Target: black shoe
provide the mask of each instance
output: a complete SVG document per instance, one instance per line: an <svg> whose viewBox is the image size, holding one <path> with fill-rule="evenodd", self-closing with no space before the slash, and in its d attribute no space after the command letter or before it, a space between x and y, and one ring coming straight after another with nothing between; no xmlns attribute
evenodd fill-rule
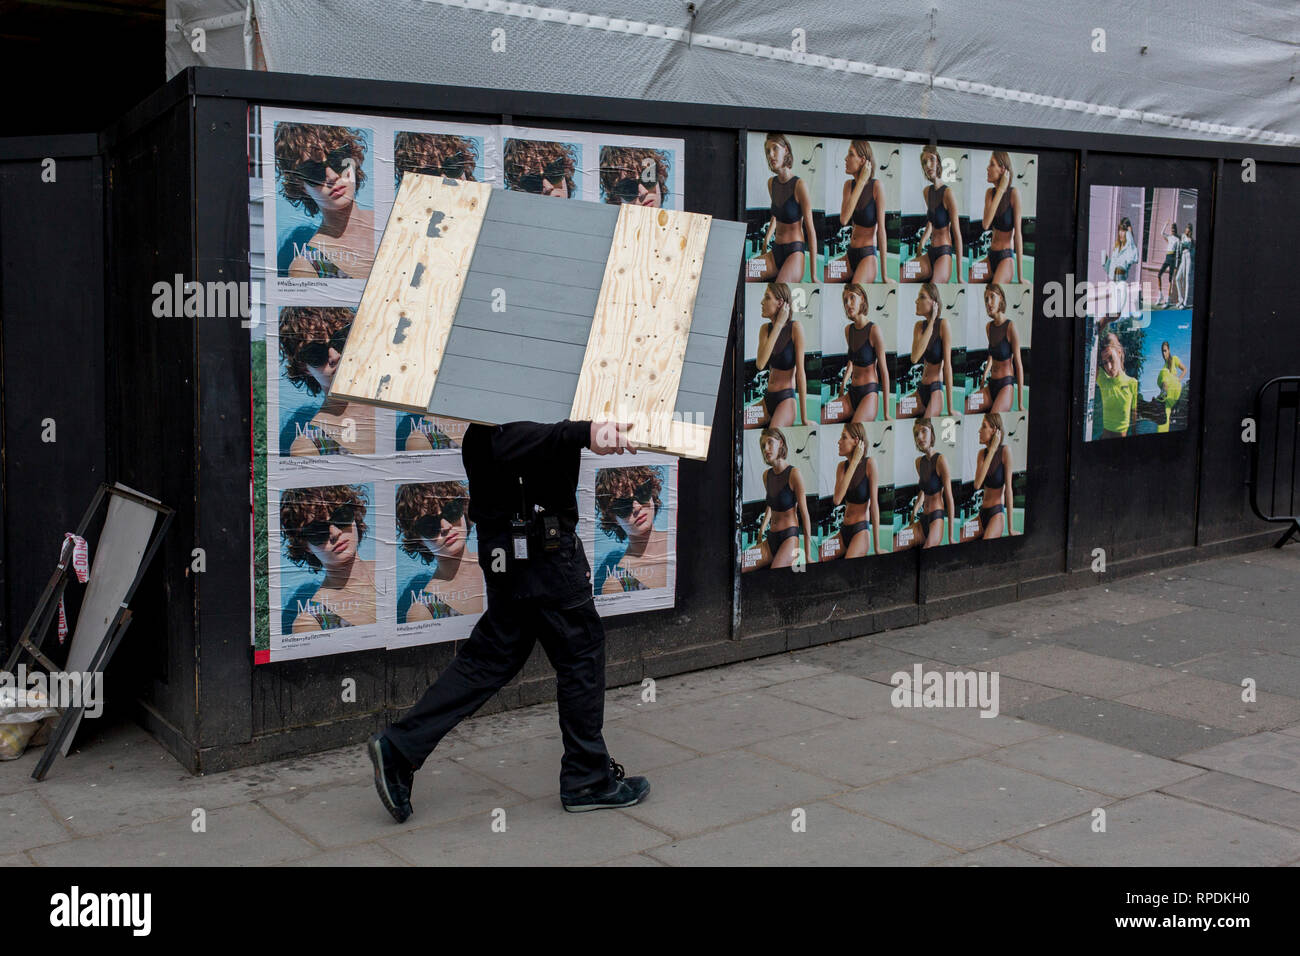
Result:
<svg viewBox="0 0 1300 956"><path fill-rule="evenodd" d="M386 808L398 823L404 822L412 813L410 798L414 775L411 766L381 732L369 738L367 750L374 768L375 786L381 800Z"/></svg>
<svg viewBox="0 0 1300 956"><path fill-rule="evenodd" d="M581 812L605 808L623 808L630 807L642 801L649 792L650 785L646 777L639 776L625 778L624 768L610 757L610 766L613 782L607 787L589 787L571 794L561 794L561 799L564 809L569 812Z"/></svg>

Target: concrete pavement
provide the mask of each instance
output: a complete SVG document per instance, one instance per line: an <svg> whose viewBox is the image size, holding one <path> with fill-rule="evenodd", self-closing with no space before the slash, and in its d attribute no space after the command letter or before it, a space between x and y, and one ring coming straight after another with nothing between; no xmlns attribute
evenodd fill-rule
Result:
<svg viewBox="0 0 1300 956"><path fill-rule="evenodd" d="M553 703L469 720L450 735L416 777L413 818L399 826L382 810L362 747L193 778L141 729L128 724L98 729L40 785L29 778L40 752L0 765L0 865L699 865L1297 865L1300 861L1300 545L1157 572L918 626L656 681L653 703L638 685L608 690L605 737L626 772L650 776L653 790L645 803L629 810L566 815L557 797L561 746ZM895 708L890 676L917 664L940 675L966 668L999 674L999 716L983 719L974 708ZM1256 700L1242 701L1247 679L1254 682Z"/></svg>

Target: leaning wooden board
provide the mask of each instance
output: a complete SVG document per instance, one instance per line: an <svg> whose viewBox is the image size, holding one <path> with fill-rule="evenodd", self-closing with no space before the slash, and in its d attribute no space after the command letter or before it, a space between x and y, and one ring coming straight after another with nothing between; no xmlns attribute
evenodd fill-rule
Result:
<svg viewBox="0 0 1300 956"><path fill-rule="evenodd" d="M483 422L599 417L602 406L616 413L622 392L624 413L646 418L634 432L638 445L694 459L705 456L734 307L745 225L679 212L591 203L493 189L474 211L482 211L468 265L422 276L422 282L450 283L422 310L409 292L398 308L391 300L409 279L412 260L460 263L461 251L440 252L439 243L464 235L464 210L402 202L403 228L394 232L395 205L342 360L360 356L359 368L376 367L343 393L338 375L331 393L365 403ZM410 353L395 354L392 341L404 310L403 339L424 342L437 360L416 362ZM624 219L641 222L641 248L633 227L620 245L614 237ZM593 375L601 361L623 363L623 377ZM628 267L658 262L648 276L629 276ZM426 236L429 220L440 211L439 236ZM667 243L676 243L672 264L662 262ZM425 184L413 193L422 202L434 192ZM408 180L432 178L405 174L399 200L408 191ZM674 320L658 330L671 300ZM611 267L623 272L605 291ZM625 365L641 349L640 369ZM446 303L455 296L454 316L448 322ZM395 284L386 272L394 267L401 281ZM676 272L690 259L689 276ZM383 389L377 388L384 374L391 376Z"/></svg>

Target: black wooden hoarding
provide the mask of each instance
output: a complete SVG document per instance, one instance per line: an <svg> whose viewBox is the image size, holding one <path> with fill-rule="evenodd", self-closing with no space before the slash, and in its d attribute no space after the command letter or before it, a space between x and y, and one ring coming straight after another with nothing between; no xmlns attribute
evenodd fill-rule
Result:
<svg viewBox="0 0 1300 956"><path fill-rule="evenodd" d="M1296 150L875 117L758 110L202 69L181 73L100 137L106 196L105 446L109 475L177 507L176 523L136 599L137 619L115 669L129 661L143 720L189 768L209 771L356 742L414 701L455 652L449 644L254 665L250 643L250 396L248 331L230 320L156 319L150 312L152 283L178 273L200 280L248 280L246 113L251 104L299 106L466 122L500 122L684 138L687 210L741 219L739 177L744 133L761 130L982 146L1038 153L1040 160L1034 343L1035 405L1030 428L1030 513L1024 538L811 567L797 577L779 569L747 574L736 584L734 430L716 427L708 462L682 462L676 607L607 621L609 681L615 685L860 635L1035 594L1098 583L1089 563L1093 547L1109 547L1108 575L1195 559L1198 554L1265 546L1277 535L1249 515L1244 486L1249 458L1239 434L1257 384L1300 365L1280 282L1294 270L1286 242L1251 240L1277 226L1300 195L1300 156ZM1198 309L1204 320L1193 358L1206 374L1193 427L1180 434L1084 445L1080 440L1079 322L1043 316L1043 284L1078 270L1087 185L1119 176L1200 189ZM6 450L14 440L11 407L23 375L10 356L11 301L37 301L12 283L50 285L60 276L48 267L5 282ZM552 676L540 649L489 708L508 708L550 698ZM715 422L735 421L734 347L729 349ZM1258 165L1255 183L1238 182L1240 160L1248 154ZM1097 502L1095 490L1121 483L1123 500ZM341 700L342 679L356 680L356 703ZM207 570L191 573L193 549L202 547ZM10 526L16 473L6 468ZM1126 452L1142 442L1153 450L1135 463ZM12 232L6 189L4 261ZM12 566L15 542L6 526L6 566Z"/></svg>

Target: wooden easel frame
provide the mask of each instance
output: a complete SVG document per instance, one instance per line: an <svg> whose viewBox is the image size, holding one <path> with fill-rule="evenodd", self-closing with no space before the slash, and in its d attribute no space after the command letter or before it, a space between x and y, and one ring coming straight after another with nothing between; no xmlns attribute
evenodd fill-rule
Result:
<svg viewBox="0 0 1300 956"><path fill-rule="evenodd" d="M82 538L99 508L109 495L118 496L152 509L163 516L162 522L153 531L134 578L92 658L87 673L96 674L102 672L116 650L132 618L129 604L172 521L174 509L123 488L101 483L74 533ZM6 661L5 670L12 673L24 652L49 672L60 670L40 649L65 588L71 562L73 543L65 537L57 565L22 633ZM32 775L38 781L43 779L84 712L84 706L66 708L60 717L58 726L47 742L45 750Z"/></svg>

